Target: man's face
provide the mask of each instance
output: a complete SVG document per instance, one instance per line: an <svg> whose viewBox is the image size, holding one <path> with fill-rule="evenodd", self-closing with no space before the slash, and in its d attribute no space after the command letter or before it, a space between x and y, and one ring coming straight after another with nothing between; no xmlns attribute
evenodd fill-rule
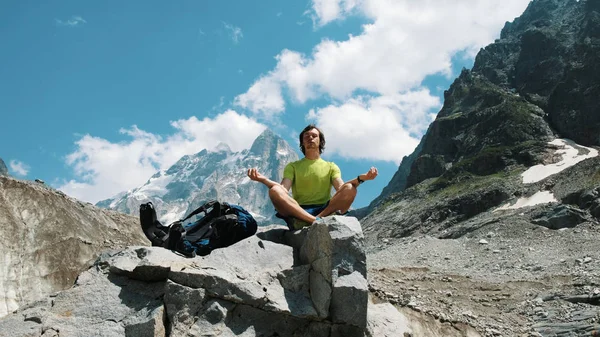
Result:
<svg viewBox="0 0 600 337"><path fill-rule="evenodd" d="M302 142L305 149L319 148L320 140L319 136L319 132L318 130L313 128L313 129L307 131L303 134L303 138Z"/></svg>

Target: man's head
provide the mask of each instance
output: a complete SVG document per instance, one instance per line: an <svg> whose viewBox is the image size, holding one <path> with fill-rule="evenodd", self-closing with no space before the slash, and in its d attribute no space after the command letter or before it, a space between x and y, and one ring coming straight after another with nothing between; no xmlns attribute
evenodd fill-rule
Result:
<svg viewBox="0 0 600 337"><path fill-rule="evenodd" d="M300 148L303 154L305 154L307 148L313 148L318 147L320 155L324 151L325 147L325 137L322 131L313 124L310 124L303 129L299 136Z"/></svg>

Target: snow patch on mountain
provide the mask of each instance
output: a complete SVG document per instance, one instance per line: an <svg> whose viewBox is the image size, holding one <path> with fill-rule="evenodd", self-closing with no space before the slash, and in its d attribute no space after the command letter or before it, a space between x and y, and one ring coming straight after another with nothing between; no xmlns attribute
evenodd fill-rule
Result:
<svg viewBox="0 0 600 337"><path fill-rule="evenodd" d="M530 206L547 203L553 203L558 201L553 194L549 191L540 191L529 197L519 198L514 204L508 203L498 208L494 211L513 209L517 209Z"/></svg>
<svg viewBox="0 0 600 337"><path fill-rule="evenodd" d="M141 200L147 199L151 196L158 196L162 197L169 191L167 187L171 181L173 181L174 177L170 175L165 175L165 171L161 171L156 175L154 176L148 181L149 182L133 192L133 195L136 199Z"/></svg>
<svg viewBox="0 0 600 337"><path fill-rule="evenodd" d="M538 182L552 175L560 172L586 159L598 156L598 150L580 145L568 139L556 139L548 143L552 145L558 146L559 148L555 153L562 156L561 160L556 163L545 165L541 164L530 167L529 169L522 173L523 181L526 184Z"/></svg>

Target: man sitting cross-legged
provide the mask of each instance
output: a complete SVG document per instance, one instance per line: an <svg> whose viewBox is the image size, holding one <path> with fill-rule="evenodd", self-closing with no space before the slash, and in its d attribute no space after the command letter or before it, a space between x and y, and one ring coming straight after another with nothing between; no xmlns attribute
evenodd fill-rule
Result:
<svg viewBox="0 0 600 337"><path fill-rule="evenodd" d="M356 196L358 187L363 181L375 179L378 173L377 169L373 167L367 172L344 184L339 167L334 163L323 160L320 156L325 147L325 138L323 133L317 126L310 124L301 132L299 137L301 150L305 157L297 161L288 164L285 168L282 183L277 183L267 178L258 172L256 168L249 169L247 173L250 179L265 184L269 189L269 196L277 212L276 216L283 219L290 229L298 229L311 224L318 219L335 213L344 214L348 211ZM331 198L331 186L336 192ZM293 198L288 194L291 187Z"/></svg>

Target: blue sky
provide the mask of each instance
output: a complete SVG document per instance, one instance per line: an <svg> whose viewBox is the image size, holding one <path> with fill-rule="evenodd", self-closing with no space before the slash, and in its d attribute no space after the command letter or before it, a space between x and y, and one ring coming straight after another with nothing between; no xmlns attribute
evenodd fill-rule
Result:
<svg viewBox="0 0 600 337"><path fill-rule="evenodd" d="M323 127L329 144L323 158L337 162L346 181L376 165L381 175L374 181L362 185L354 207L363 207L376 197L393 176L402 157L411 153L441 106L443 93L463 67L471 68L476 51L497 39L503 24L521 14L529 2L522 0L490 0L474 3L469 0L434 1L384 0L242 1L51 1L5 1L0 4L0 38L3 46L0 55L0 145L0 154L12 175L24 179L39 178L79 199L95 202L144 183L156 170L167 167L183 155L212 147L224 140L236 151L247 147L266 126L296 146L298 132L310 121Z"/></svg>

